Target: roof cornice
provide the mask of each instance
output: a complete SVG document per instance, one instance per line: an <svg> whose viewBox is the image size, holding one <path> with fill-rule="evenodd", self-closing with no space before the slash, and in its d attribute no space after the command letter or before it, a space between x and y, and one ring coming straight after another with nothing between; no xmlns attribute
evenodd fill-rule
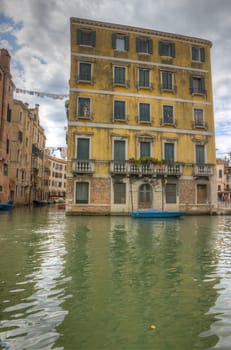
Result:
<svg viewBox="0 0 231 350"><path fill-rule="evenodd" d="M137 27L127 25L117 24L107 22L97 21L94 20L75 17L71 17L70 20L71 24L86 25L90 27L99 27L107 29L115 30L115 29L119 31L126 32L136 33L140 34L153 36L162 37L166 39L170 39L188 42L192 42L197 44L206 45L212 47L212 42L206 39L205 39L178 34L166 32L158 31L156 30Z"/></svg>

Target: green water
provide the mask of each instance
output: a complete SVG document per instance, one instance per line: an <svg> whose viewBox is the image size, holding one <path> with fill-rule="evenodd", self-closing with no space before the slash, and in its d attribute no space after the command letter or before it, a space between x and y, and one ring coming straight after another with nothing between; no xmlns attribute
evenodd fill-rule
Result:
<svg viewBox="0 0 231 350"><path fill-rule="evenodd" d="M152 350L231 349L231 339L231 217L186 217L182 219L164 220L143 220L126 217L66 217L63 211L52 206L32 209L26 208L14 209L12 213L0 213L0 349L21 350L25 349L88 350Z"/></svg>

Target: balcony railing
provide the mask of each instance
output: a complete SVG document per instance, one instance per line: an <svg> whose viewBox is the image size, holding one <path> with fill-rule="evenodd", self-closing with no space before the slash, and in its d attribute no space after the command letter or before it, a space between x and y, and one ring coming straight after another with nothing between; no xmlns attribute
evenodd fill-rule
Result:
<svg viewBox="0 0 231 350"><path fill-rule="evenodd" d="M181 176L183 171L183 167L181 164L177 163L161 165L155 164L136 164L129 161L111 161L110 166L110 172L113 174L122 175L155 176Z"/></svg>
<svg viewBox="0 0 231 350"><path fill-rule="evenodd" d="M93 174L94 172L94 160L78 160L74 159L76 160L72 160L72 171L73 173L84 174Z"/></svg>
<svg viewBox="0 0 231 350"><path fill-rule="evenodd" d="M201 164L203 165L195 165L194 168L194 175L200 177L207 177L212 176L214 175L213 166L214 165L205 164Z"/></svg>

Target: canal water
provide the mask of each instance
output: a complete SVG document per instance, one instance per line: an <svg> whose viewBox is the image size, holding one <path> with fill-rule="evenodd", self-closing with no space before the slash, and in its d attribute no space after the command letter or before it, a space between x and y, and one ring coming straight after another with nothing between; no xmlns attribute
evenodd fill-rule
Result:
<svg viewBox="0 0 231 350"><path fill-rule="evenodd" d="M0 213L0 349L23 350L47 349L66 350L160 350L231 349L231 216L211 216L186 217L172 220L134 219L127 217L66 217L63 211L50 206L41 208L16 208L10 213Z"/></svg>

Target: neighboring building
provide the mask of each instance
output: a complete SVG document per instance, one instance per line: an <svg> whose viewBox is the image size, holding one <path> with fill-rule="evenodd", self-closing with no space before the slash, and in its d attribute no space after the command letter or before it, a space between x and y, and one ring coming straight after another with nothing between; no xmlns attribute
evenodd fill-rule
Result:
<svg viewBox="0 0 231 350"><path fill-rule="evenodd" d="M215 168L216 164L212 84L210 54L211 42L207 40L141 28L76 18L71 18L71 51L70 100L68 106L68 156L67 179L67 201L66 214L128 214L131 210L147 208L182 210L189 212L211 212L217 205L216 180Z"/></svg>
<svg viewBox="0 0 231 350"><path fill-rule="evenodd" d="M226 206L229 202L230 204L231 194L231 168L229 164L229 161L221 159L217 159L216 161L217 175L217 192L219 204L224 203Z"/></svg>
<svg viewBox="0 0 231 350"><path fill-rule="evenodd" d="M12 186L13 197L15 204L29 204L33 202L33 200L47 199L48 191L48 186L46 189L45 175L46 177L46 169L44 164L45 160L44 155L46 137L45 136L44 129L40 126L39 117L39 105L36 105L35 108L29 108L28 104L18 100L14 100L12 117L11 146L9 176Z"/></svg>
<svg viewBox="0 0 231 350"><path fill-rule="evenodd" d="M13 83L10 71L10 55L6 49L1 49L0 52L0 202L4 202L10 199L14 199L13 197L14 195L12 190L13 184L11 183L8 175L9 171L10 156L11 142L11 118L13 102L13 97L14 83Z"/></svg>
<svg viewBox="0 0 231 350"><path fill-rule="evenodd" d="M65 199L66 197L66 169L67 161L59 158L48 156L47 157L48 160L50 173L49 178L49 200L54 201L61 199Z"/></svg>

